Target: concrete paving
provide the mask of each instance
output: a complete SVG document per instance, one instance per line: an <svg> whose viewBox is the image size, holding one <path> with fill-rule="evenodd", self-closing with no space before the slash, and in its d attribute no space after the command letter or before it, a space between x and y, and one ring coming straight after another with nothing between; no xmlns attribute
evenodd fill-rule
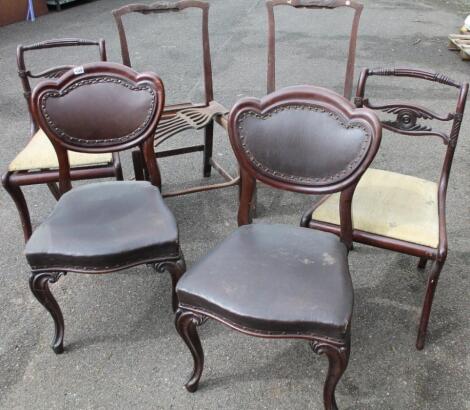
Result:
<svg viewBox="0 0 470 410"><path fill-rule="evenodd" d="M7 409L322 409L321 392L327 364L326 359L313 354L306 343L247 338L210 321L200 329L207 358L199 392L189 395L182 386L192 366L191 355L175 332L170 304L170 278L144 266L104 276L70 274L52 288L61 306L66 320L65 353L56 357L49 346L52 330L52 319L30 293L27 282L29 275L17 213L10 198L0 190L0 408ZM359 245L349 258L356 293L351 358L347 372L336 389L340 409L470 409L469 386L469 224L468 215L470 148L468 115L461 133L448 194L448 231L451 249L437 290L425 351L415 351L414 342L426 276L416 269L416 258ZM360 31L356 67L405 66L440 71L459 81L467 81L470 65L446 49L446 35L457 30L466 16L465 1L428 1L364 0L365 8ZM67 7L60 13L52 12L33 23L22 23L0 28L0 70L3 79L0 100L0 120L2 132L1 164L4 170L24 144L29 130L27 112L16 73L15 46L58 37L106 38L111 61L119 61L119 47L111 10L127 2L123 0L100 0ZM262 96L265 90L266 44L266 14L263 0L212 0L210 26L216 99L229 106L243 95ZM347 13L297 11L279 8L278 86L299 83L323 85L340 91L346 54ZM188 12L181 16L128 19L133 33L130 43L136 69L154 69L164 80L169 101L196 99L200 96L198 42L197 13ZM179 223L183 248L189 267L236 228L237 191L233 188L167 200ZM374 165L437 180L444 149L439 140L399 137L386 134ZM258 221L298 224L301 213L315 198L260 188ZM372 93L393 100L407 93L413 100L442 111L453 109L455 95L437 87L396 80L392 85L375 84ZM165 189L200 183L202 159L196 154L161 161ZM34 225L38 226L55 204L46 187L33 187L26 190ZM37 67L63 61L85 62L95 59L94 55L68 50L68 54L52 51L47 58L36 57ZM225 134L218 129L214 155L231 170L237 169ZM173 140L170 145L179 146L185 139L200 140L201 136L188 133ZM123 155L127 177L131 177L129 155Z"/></svg>

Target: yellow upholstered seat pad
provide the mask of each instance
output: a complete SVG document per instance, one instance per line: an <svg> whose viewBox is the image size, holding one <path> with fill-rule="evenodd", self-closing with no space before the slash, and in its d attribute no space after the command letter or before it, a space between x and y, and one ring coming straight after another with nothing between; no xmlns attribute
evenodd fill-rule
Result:
<svg viewBox="0 0 470 410"><path fill-rule="evenodd" d="M56 153L50 141L43 131L39 129L26 146L9 165L9 171L22 171L42 169L56 169L59 167ZM98 154L93 154L74 152L69 151L69 156L70 166L74 167L100 165L104 165L112 161L112 154L108 153Z"/></svg>
<svg viewBox="0 0 470 410"><path fill-rule="evenodd" d="M437 198L438 194L437 184L423 179L382 170L371 168L363 175L354 193L352 209L353 225L355 229L387 237L432 247L437 249L439 240L439 227ZM312 218L314 220L339 225L339 193L331 196L314 211Z"/></svg>

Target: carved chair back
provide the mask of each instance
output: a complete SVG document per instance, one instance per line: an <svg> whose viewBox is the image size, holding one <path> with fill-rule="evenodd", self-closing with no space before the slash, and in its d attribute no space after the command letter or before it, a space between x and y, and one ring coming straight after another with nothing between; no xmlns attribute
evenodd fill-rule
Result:
<svg viewBox="0 0 470 410"><path fill-rule="evenodd" d="M363 9L363 5L354 0L267 0L266 4L268 15L268 57L267 80L267 93L272 93L275 89L275 66L276 62L275 55L275 24L274 7L282 5L289 6L299 9L303 8L308 9L334 9L342 7L346 7L354 9L354 14L350 38L344 88L344 95L347 99L351 99L354 78L354 74L356 50L359 23L361 14Z"/></svg>
<svg viewBox="0 0 470 410"><path fill-rule="evenodd" d="M106 61L107 57L106 53L105 40L101 39L97 41L72 38L65 39L57 39L49 40L29 45L19 45L17 48L17 60L18 74L20 78L23 89L24 96L26 100L31 122L31 136L38 131L38 126L32 115L31 104L31 96L32 90L31 79L37 79L56 78L75 66L73 65L64 65L52 67L37 73L34 73L26 68L25 57L25 53L35 50L41 50L54 48L71 47L94 46L98 48L100 61Z"/></svg>
<svg viewBox="0 0 470 410"><path fill-rule="evenodd" d="M57 154L59 162L59 185L61 194L71 189L70 172L67 150L91 153L116 152L139 146L149 172L150 180L157 187L159 182L158 169L153 149L154 137L164 104L164 89L162 81L154 73L144 73L140 74L129 68L120 64L103 62L89 64L72 69L56 80L43 81L36 86L32 94L32 109L34 117L51 141Z"/></svg>
<svg viewBox="0 0 470 410"><path fill-rule="evenodd" d="M366 107L377 112L396 115L396 120L382 120L381 122L384 128L395 133L413 136L435 136L441 138L447 147L439 185L440 194L445 194L455 149L459 135L469 87L467 83L460 84L441 74L411 69L380 69L376 70L364 69L360 76L355 102L357 107ZM440 114L424 107L406 102L398 102L389 104L373 105L365 95L367 81L370 76L404 77L433 82L456 88L458 92L457 103L455 112ZM435 130L428 124L429 120L441 123L450 123L450 132ZM419 124L420 120L426 121L426 124Z"/></svg>
<svg viewBox="0 0 470 410"><path fill-rule="evenodd" d="M259 180L273 187L306 194L323 194L341 191L341 231L343 240L350 242L352 238L351 207L352 197L356 184L375 156L381 140L381 125L375 114L371 110L356 108L345 98L327 89L311 86L296 86L286 88L273 93L260 100L249 98L243 99L236 103L229 116L228 125L230 140L241 170L241 196L238 220L240 225L249 223L249 213L255 181Z"/></svg>
<svg viewBox="0 0 470 410"><path fill-rule="evenodd" d="M122 61L125 65L131 67L131 61L129 51L128 43L123 21L123 16L132 13L139 13L143 15L177 12L190 8L199 8L202 12L202 37L203 59L203 74L204 86L205 104L209 104L213 99L213 91L212 70L210 48L208 23L209 11L209 3L197 0L181 0L174 3L160 2L150 4L132 4L126 5L118 9L112 11L114 17L116 22L120 41Z"/></svg>

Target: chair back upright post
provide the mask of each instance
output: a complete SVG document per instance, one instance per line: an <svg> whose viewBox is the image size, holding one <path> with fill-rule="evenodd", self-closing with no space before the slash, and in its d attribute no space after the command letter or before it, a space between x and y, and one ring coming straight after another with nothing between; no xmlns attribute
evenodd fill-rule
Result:
<svg viewBox="0 0 470 410"><path fill-rule="evenodd" d="M17 62L18 74L20 78L23 90L23 94L26 100L31 124L30 136L33 136L38 130L38 126L32 114L31 101L31 97L32 89L30 79L34 79L57 78L68 70L74 67L74 65L64 65L49 68L38 73L33 73L26 68L25 57L25 53L30 51L56 48L82 46L97 46L98 48L100 61L107 61L106 47L104 38L96 41L76 38L67 38L65 39L57 39L49 40L29 45L19 45L17 48Z"/></svg>
<svg viewBox="0 0 470 410"><path fill-rule="evenodd" d="M365 107L378 112L396 115L396 120L381 120L383 128L398 134L413 136L434 136L440 138L447 147L438 184L439 241L438 259L442 260L446 258L447 252L447 240L445 216L445 203L448 183L454 155L459 136L468 93L469 83L460 84L442 74L413 69L398 69L364 69L360 76L355 101L356 107ZM425 107L401 101L388 104L375 105L365 96L367 80L370 76L401 77L418 79L442 84L458 89L458 97L455 111L445 114L439 114ZM443 122L451 122L450 132L445 132L435 130L427 124L419 124L419 120Z"/></svg>
<svg viewBox="0 0 470 410"><path fill-rule="evenodd" d="M341 192L341 238L350 249L352 242L352 232L351 209L352 197L357 183L372 161L379 147L381 138L381 123L371 110L356 108L343 97L327 89L311 86L295 86L276 91L259 100L251 98L245 98L236 103L229 116L228 125L230 140L241 170L241 195L238 216L239 226L250 223L250 211L256 179L275 188L306 194L323 194Z"/></svg>
<svg viewBox="0 0 470 410"><path fill-rule="evenodd" d="M32 95L32 111L35 119L51 141L57 154L59 162L59 187L62 194L71 189L70 168L67 150L90 153L117 152L139 146L149 173L151 183L156 186L160 186L160 175L153 149L155 132L163 110L164 102L164 89L162 81L154 73L144 73L140 74L129 68L120 64L103 62L87 64L68 71L58 79L40 82L34 89Z"/></svg>
<svg viewBox="0 0 470 410"><path fill-rule="evenodd" d="M342 7L346 7L354 9L354 14L350 37L343 96L349 100L351 98L354 78L354 73L357 41L359 24L361 15L363 8L362 4L354 0L267 0L266 4L268 15L268 52L267 83L267 92L268 94L274 91L276 87L275 83L276 71L275 40L275 22L274 7L282 5L289 6L299 9L303 8L310 9L334 9Z"/></svg>
<svg viewBox="0 0 470 410"><path fill-rule="evenodd" d="M168 3L140 4L132 4L126 5L118 9L112 11L113 15L115 19L118 31L121 49L122 62L131 68L131 62L127 38L122 17L130 13L139 13L144 15L177 12L190 8L199 8L202 12L202 36L203 58L203 74L204 86L205 104L207 105L214 99L212 73L212 69L210 47L208 22L209 14L209 3L197 0L181 0L174 3Z"/></svg>

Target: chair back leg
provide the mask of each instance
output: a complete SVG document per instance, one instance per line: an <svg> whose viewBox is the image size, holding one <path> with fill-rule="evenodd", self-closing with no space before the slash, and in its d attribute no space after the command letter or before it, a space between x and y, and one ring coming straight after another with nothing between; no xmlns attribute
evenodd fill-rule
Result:
<svg viewBox="0 0 470 410"><path fill-rule="evenodd" d="M47 185L50 191L56 200L59 200L61 195L57 184L53 182L49 182L51 183L47 183Z"/></svg>
<svg viewBox="0 0 470 410"><path fill-rule="evenodd" d="M205 127L204 134L204 140L203 163L203 177L210 177L211 173L211 161L213 149L213 140L214 122L212 121Z"/></svg>
<svg viewBox="0 0 470 410"><path fill-rule="evenodd" d="M434 296L437 285L445 260L441 261L434 261L428 280L426 292L423 304L417 339L416 344L416 348L421 351L424 347L428 324Z"/></svg>
<svg viewBox="0 0 470 410"><path fill-rule="evenodd" d="M16 185L10 181L10 173L5 173L2 178L2 184L4 188L9 194L13 200L15 204L19 214L23 230L24 238L26 243L32 235L32 228L30 216L28 207L24 196L20 186Z"/></svg>
<svg viewBox="0 0 470 410"><path fill-rule="evenodd" d="M422 257L419 259L418 268L419 269L425 269L427 263L427 259L426 257Z"/></svg>

